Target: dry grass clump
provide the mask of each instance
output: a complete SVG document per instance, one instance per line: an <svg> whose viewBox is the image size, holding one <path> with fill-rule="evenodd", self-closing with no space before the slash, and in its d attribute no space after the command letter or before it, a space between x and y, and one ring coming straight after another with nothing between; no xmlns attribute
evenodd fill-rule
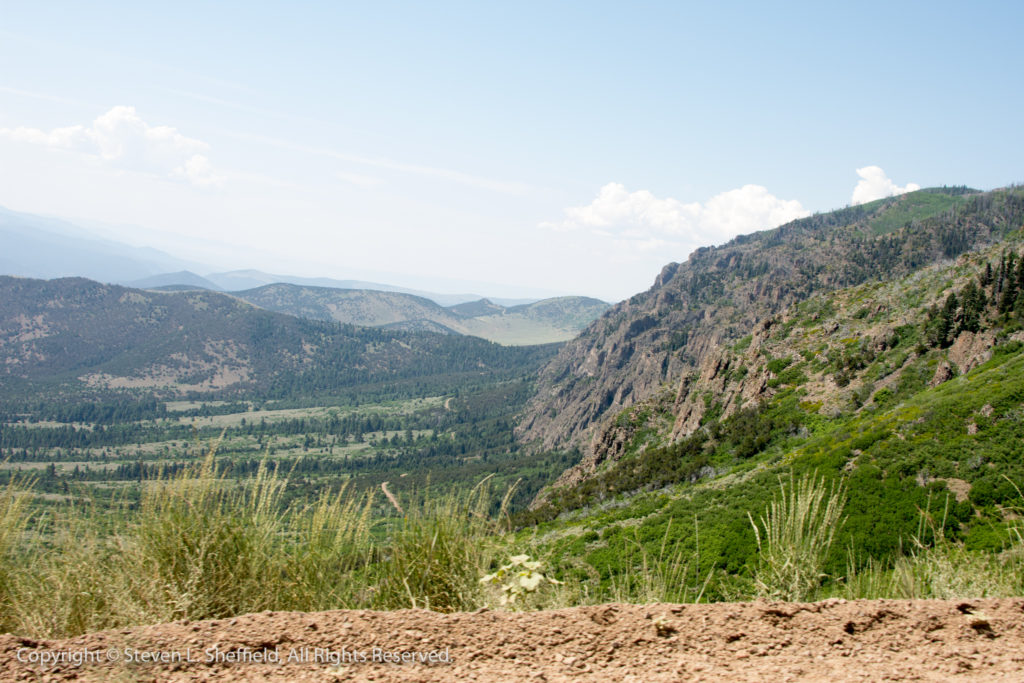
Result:
<svg viewBox="0 0 1024 683"><path fill-rule="evenodd" d="M842 485L826 487L824 480L813 474L786 485L780 482L780 489L760 518L760 525L747 513L755 533L759 554L754 580L758 595L765 598L795 601L805 600L817 590L825 576L823 569L836 532L843 521L842 513L845 503L845 492Z"/></svg>

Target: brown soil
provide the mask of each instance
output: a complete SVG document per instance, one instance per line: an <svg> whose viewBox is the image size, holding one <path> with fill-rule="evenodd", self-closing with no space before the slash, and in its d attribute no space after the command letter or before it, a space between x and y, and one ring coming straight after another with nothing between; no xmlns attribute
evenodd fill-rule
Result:
<svg viewBox="0 0 1024 683"><path fill-rule="evenodd" d="M38 641L10 635L0 636L0 676L1 680L170 681L570 681L788 681L969 680L1024 681L1024 599L987 599L962 601L830 601L803 604L763 602L703 605L608 605L530 613L477 612L445 615L419 610L389 612L259 613L226 620L182 622L91 634L71 639ZM99 662L45 667L27 660L59 652L91 657ZM128 649L199 661L162 663L127 663ZM382 651L396 656L450 658L450 662L383 662ZM281 663L253 663L254 654L280 657ZM212 664L204 661L215 648L222 660ZM250 661L223 661L227 654Z"/></svg>

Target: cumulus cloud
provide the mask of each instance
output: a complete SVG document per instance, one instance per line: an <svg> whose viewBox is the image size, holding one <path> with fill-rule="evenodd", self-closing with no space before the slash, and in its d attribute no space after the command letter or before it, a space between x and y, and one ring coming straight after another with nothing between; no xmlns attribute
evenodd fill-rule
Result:
<svg viewBox="0 0 1024 683"><path fill-rule="evenodd" d="M566 208L563 221L541 223L542 227L562 232L585 230L597 235L604 236L640 251L662 250L667 252L666 256L678 258L678 250L723 242L737 235L773 227L810 214L797 200L784 200L774 196L765 187L752 184L718 194L705 202L685 203L673 198L659 198L644 189L630 193L624 185L612 182L602 187L594 201L585 206Z"/></svg>
<svg viewBox="0 0 1024 683"><path fill-rule="evenodd" d="M852 205L861 204L887 197L914 191L921 189L920 185L911 182L902 187L898 186L887 176L882 168L874 165L856 169L856 173L861 178L852 193Z"/></svg>
<svg viewBox="0 0 1024 683"><path fill-rule="evenodd" d="M78 125L53 129L49 131L24 127L0 129L0 136L12 140L78 152L125 169L181 179L198 186L217 185L220 181L206 155L209 147L205 142L184 136L173 127L148 125L131 106L116 106L87 125Z"/></svg>

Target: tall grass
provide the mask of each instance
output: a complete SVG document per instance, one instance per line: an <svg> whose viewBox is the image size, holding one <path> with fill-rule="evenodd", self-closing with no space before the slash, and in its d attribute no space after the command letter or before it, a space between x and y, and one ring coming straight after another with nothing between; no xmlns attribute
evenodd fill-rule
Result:
<svg viewBox="0 0 1024 683"><path fill-rule="evenodd" d="M201 462L177 474L143 482L137 506L124 501L113 510L100 511L84 504L68 504L28 519L25 488L13 483L0 493L0 611L3 627L26 635L60 637L101 629L182 619L199 620L265 610L320 610L338 608L426 608L438 611L470 610L484 603L479 580L489 565L501 532L499 520L487 514L492 501L486 480L469 492L425 493L405 505L402 517L376 513L373 493L341 490L287 506L281 501L287 478L263 465L252 479L238 481L228 478L215 460L216 443Z"/></svg>
<svg viewBox="0 0 1024 683"><path fill-rule="evenodd" d="M668 524L656 555L649 552L640 540L637 531L634 539L627 539L626 556L630 569L619 576L612 577L608 598L616 602L628 602L645 604L663 602L687 603L701 601L712 578L711 571L702 577L700 571L700 556L699 529L695 518L694 523L694 536L696 540L696 547L693 553L687 552L679 540L671 543L672 519Z"/></svg>
<svg viewBox="0 0 1024 683"><path fill-rule="evenodd" d="M262 463L254 479L239 487L217 471L213 447L201 465L176 477L152 482L143 490L139 513L125 540L126 562L137 568L142 585L133 587L132 593L145 598L148 606L163 618L203 619L277 608L287 588L287 553L282 551L287 540L281 532L287 523L279 501L285 481Z"/></svg>
<svg viewBox="0 0 1024 683"><path fill-rule="evenodd" d="M6 487L0 490L0 626L6 630L14 623L12 617L15 601L17 571L19 559L16 553L29 519L27 504L29 497L25 490L27 482L12 478Z"/></svg>
<svg viewBox="0 0 1024 683"><path fill-rule="evenodd" d="M488 514L493 499L487 479L470 491L404 493L385 504L380 495L345 488L285 506L286 476L264 466L249 480L227 478L215 459L216 443L202 461L178 474L142 483L138 500L103 508L80 502L31 509L28 482L13 482L0 491L0 624L6 630L33 637L65 637L91 631L183 619L216 618L269 609L310 611L340 608L424 608L445 612L497 606L495 596L479 580L509 557L526 553L542 562L545 576L564 580L530 594L517 608L535 609L607 602L698 602L710 595L745 600L755 595L798 601L822 594L823 562L842 519L844 489L812 476L784 483L757 522L750 516L760 554L753 578L701 567L700 544L693 550L676 540L671 523L655 551L637 535L621 546L629 569L604 581L583 557L551 559L535 539L507 532L505 511L510 495L506 494L498 516ZM1018 523L1005 553L973 554L932 528L927 545L924 524L911 550L891 567L851 562L845 579L834 584L848 597L961 597L1019 595L1024 591L1024 534ZM551 566L567 568L568 577L548 572Z"/></svg>
<svg viewBox="0 0 1024 683"><path fill-rule="evenodd" d="M374 496L370 494L359 496L349 494L347 485L343 485L336 493L324 492L311 504L296 510L289 518L287 533L289 550L286 561L287 595L283 600L288 609L308 611L364 607L371 603L372 593L366 580L359 575L372 561L373 537L372 533Z"/></svg>
<svg viewBox="0 0 1024 683"><path fill-rule="evenodd" d="M389 526L384 543L379 546L376 561L368 574L375 590L372 603L374 607L384 609L411 607L446 612L473 609L481 603L482 593L478 582L492 562L498 523L487 514L491 503L486 479L466 494L451 492L434 496L426 495L408 505L401 519Z"/></svg>
<svg viewBox="0 0 1024 683"><path fill-rule="evenodd" d="M836 532L843 520L842 513L845 503L845 492L842 485L826 487L824 480L812 474L795 481L791 480L788 486L780 482L780 488L757 523L748 512L748 517L754 530L758 549L758 560L754 581L759 597L795 601L805 600L817 590L825 576L823 569Z"/></svg>

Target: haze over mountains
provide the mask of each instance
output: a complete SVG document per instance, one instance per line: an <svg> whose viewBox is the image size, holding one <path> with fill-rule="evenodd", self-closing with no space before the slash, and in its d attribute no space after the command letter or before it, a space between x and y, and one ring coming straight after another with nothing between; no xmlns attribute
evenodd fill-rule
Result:
<svg viewBox="0 0 1024 683"><path fill-rule="evenodd" d="M180 258L159 249L132 246L106 237L95 231L66 220L19 212L0 207L0 238L5 248L0 254L0 274L48 279L62 277L84 277L98 281L144 288L183 285L226 291L237 291L280 282L310 286L400 292L426 297L445 307L486 297L500 304L511 306L540 300L543 296L528 298L495 297L489 292L439 292L359 279L342 279L269 273L253 269L234 270Z"/></svg>
<svg viewBox="0 0 1024 683"><path fill-rule="evenodd" d="M201 289L235 293L240 298L256 306L308 319L475 336L505 344L536 344L569 340L609 307L607 303L584 297L561 297L545 300L501 298L486 298L478 294L426 292L378 282L272 274L253 269L217 272L211 267L182 260L156 249L134 247L103 238L70 222L0 209L0 238L6 247L0 257L0 274L47 279L67 277L79 277L137 288L173 291Z"/></svg>
<svg viewBox="0 0 1024 683"><path fill-rule="evenodd" d="M42 280L0 276L0 349L3 355L0 383L10 395L19 392L56 399L84 392L157 392L168 397L186 393L245 392L271 396L297 391L341 391L349 387L385 382L398 387L404 382L451 384L464 375L487 377L518 366L527 358L550 356L552 347L504 348L476 338L330 324L262 310L229 295L207 291L173 292L144 291L77 278Z"/></svg>
<svg viewBox="0 0 1024 683"><path fill-rule="evenodd" d="M0 273L25 277L52 278L77 276L106 281L130 281L167 272L203 268L197 264L175 257L155 249L135 247L103 238L70 222L12 211L0 207L0 240L4 245L0 255Z"/></svg>
<svg viewBox="0 0 1024 683"><path fill-rule="evenodd" d="M439 293L407 288L384 283L356 280L342 280L324 277L303 277L284 274L274 274L252 269L221 272L212 272L202 276L188 270L158 274L135 280L117 283L143 289L178 289L201 288L215 291L236 292L281 283L312 287L342 289L346 290L355 289L402 293L429 299L442 306L448 306L480 300L482 295L470 293ZM504 298L494 297L493 301L508 306L534 302L538 299Z"/></svg>
<svg viewBox="0 0 1024 683"><path fill-rule="evenodd" d="M416 330L476 336L500 343L522 345L565 341L574 337L590 323L610 307L606 302L584 297L563 297L506 307L485 298L444 308L426 298L398 292L301 286L281 283L233 293L238 297L261 308L306 318L393 329Z"/></svg>

